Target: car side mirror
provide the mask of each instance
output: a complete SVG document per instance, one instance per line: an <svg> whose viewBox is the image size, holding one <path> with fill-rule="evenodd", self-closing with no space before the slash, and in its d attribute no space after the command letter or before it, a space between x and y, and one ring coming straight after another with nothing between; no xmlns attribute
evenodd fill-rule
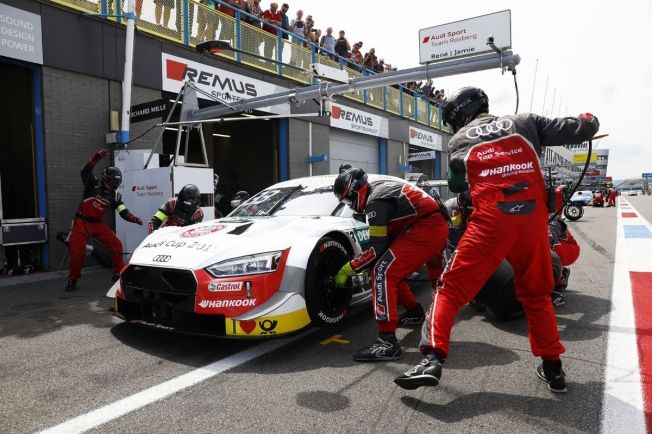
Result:
<svg viewBox="0 0 652 434"><path fill-rule="evenodd" d="M361 213L354 213L352 217L356 220L363 223L366 223L366 215Z"/></svg>

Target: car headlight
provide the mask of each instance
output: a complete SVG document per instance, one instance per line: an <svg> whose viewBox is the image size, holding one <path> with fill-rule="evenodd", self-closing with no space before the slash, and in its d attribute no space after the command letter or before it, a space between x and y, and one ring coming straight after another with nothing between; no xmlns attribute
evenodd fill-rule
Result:
<svg viewBox="0 0 652 434"><path fill-rule="evenodd" d="M282 257L283 251L273 251L229 259L216 263L205 268L206 271L215 277L229 277L245 275L258 274L272 272L277 270Z"/></svg>

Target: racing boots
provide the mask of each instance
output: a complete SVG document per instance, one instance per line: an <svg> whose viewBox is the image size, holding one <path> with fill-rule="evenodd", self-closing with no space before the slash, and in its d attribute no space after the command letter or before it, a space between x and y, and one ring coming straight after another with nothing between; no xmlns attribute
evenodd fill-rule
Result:
<svg viewBox="0 0 652 434"><path fill-rule="evenodd" d="M380 335L369 348L362 349L353 354L353 359L356 361L370 362L371 361L382 361L397 360L402 357L402 352L401 347L396 338L395 334L384 333Z"/></svg>
<svg viewBox="0 0 652 434"><path fill-rule="evenodd" d="M70 292L74 291L76 289L77 279L71 279L70 281L69 279L65 288L65 291Z"/></svg>
<svg viewBox="0 0 652 434"><path fill-rule="evenodd" d="M565 374L562 368L561 361L546 361L544 360L542 364L537 367L536 371L537 375L542 381L546 382L550 390L555 393L563 393L567 392L565 377Z"/></svg>
<svg viewBox="0 0 652 434"><path fill-rule="evenodd" d="M400 387L407 390L413 390L423 386L438 386L442 372L442 367L444 360L437 357L435 353L429 352L422 361L413 368L400 376L395 378L394 382Z"/></svg>
<svg viewBox="0 0 652 434"><path fill-rule="evenodd" d="M397 326L401 327L404 326L416 325L420 325L424 322L425 318L425 312L421 304L417 303L417 304L414 308L406 310L406 311L399 315Z"/></svg>

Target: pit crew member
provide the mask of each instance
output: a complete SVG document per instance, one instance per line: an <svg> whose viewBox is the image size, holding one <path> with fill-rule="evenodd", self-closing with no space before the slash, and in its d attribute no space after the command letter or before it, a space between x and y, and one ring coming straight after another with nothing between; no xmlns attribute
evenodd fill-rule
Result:
<svg viewBox="0 0 652 434"><path fill-rule="evenodd" d="M338 175L334 183L334 192L338 199L348 205L356 212L365 214L369 225L370 248L357 257L344 265L335 277L335 286L344 287L350 276L365 269L372 268L371 277L374 313L380 335L371 346L355 353L353 357L356 361L398 360L403 354L395 335L396 327L402 316L420 316L421 323L425 315L405 280L423 264L427 262L431 268L438 267L438 270L428 271L433 276L441 273L442 253L446 245L448 226L435 200L421 189L410 184L388 181L368 182L366 173L362 169L352 168ZM408 310L399 317L398 304L402 305ZM434 257L438 257L439 261L428 261Z"/></svg>
<svg viewBox="0 0 652 434"><path fill-rule="evenodd" d="M110 228L102 219L108 209L117 211L124 220L137 224L142 225L141 219L130 213L123 202L120 194L115 191L121 183L122 177L120 170L116 167L110 166L103 169L100 180L93 175L93 169L99 161L110 154L105 150L99 150L90 158L81 171L81 175L84 186L83 198L78 207L73 223L68 245L71 258L68 279L65 291L74 291L81 272L86 250L87 239L92 236L105 245L111 253L112 261L113 279L116 280L123 265L123 247L121 242Z"/></svg>
<svg viewBox="0 0 652 434"><path fill-rule="evenodd" d="M563 292L567 287L570 270L569 266L576 262L580 254L580 247L565 223L558 215L548 223L548 234L551 251L552 266L555 285L551 294L552 302L555 307L565 304L565 296Z"/></svg>
<svg viewBox="0 0 652 434"><path fill-rule="evenodd" d="M197 186L193 184L186 184L180 191L177 197L170 198L163 204L153 216L148 224L148 233L151 233L162 226L185 226L201 222L204 216L203 212L200 207L200 192Z"/></svg>
<svg viewBox="0 0 652 434"><path fill-rule="evenodd" d="M513 267L515 292L527 316L530 344L533 354L544 360L535 370L551 391L561 393L567 390L560 355L566 350L560 341L554 309L549 297L554 284L547 230L546 188L539 164L540 147L579 143L591 138L597 132L599 125L597 118L588 113L575 117L550 119L529 113L499 117L488 114L489 102L486 93L477 87L464 87L448 100L443 111L444 123L450 126L455 134L449 143L449 187L452 192L461 192L469 188L474 209L466 230L451 261L441 277L441 284L433 294L433 300L422 329L420 348L425 357L419 364L393 381L405 390L437 385L441 377L442 365L449 352L450 333L459 309L473 298L503 259L507 258Z"/></svg>

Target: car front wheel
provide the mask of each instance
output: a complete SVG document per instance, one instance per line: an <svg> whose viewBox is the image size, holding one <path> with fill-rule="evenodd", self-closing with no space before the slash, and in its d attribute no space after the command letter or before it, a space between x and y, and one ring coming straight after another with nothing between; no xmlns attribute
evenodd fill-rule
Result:
<svg viewBox="0 0 652 434"><path fill-rule="evenodd" d="M307 264L305 283L306 306L313 324L320 326L332 325L340 322L347 312L352 296L352 287L336 288L334 284L334 277L344 264L350 260L350 255L346 248L338 241L329 237L323 237L312 251Z"/></svg>

